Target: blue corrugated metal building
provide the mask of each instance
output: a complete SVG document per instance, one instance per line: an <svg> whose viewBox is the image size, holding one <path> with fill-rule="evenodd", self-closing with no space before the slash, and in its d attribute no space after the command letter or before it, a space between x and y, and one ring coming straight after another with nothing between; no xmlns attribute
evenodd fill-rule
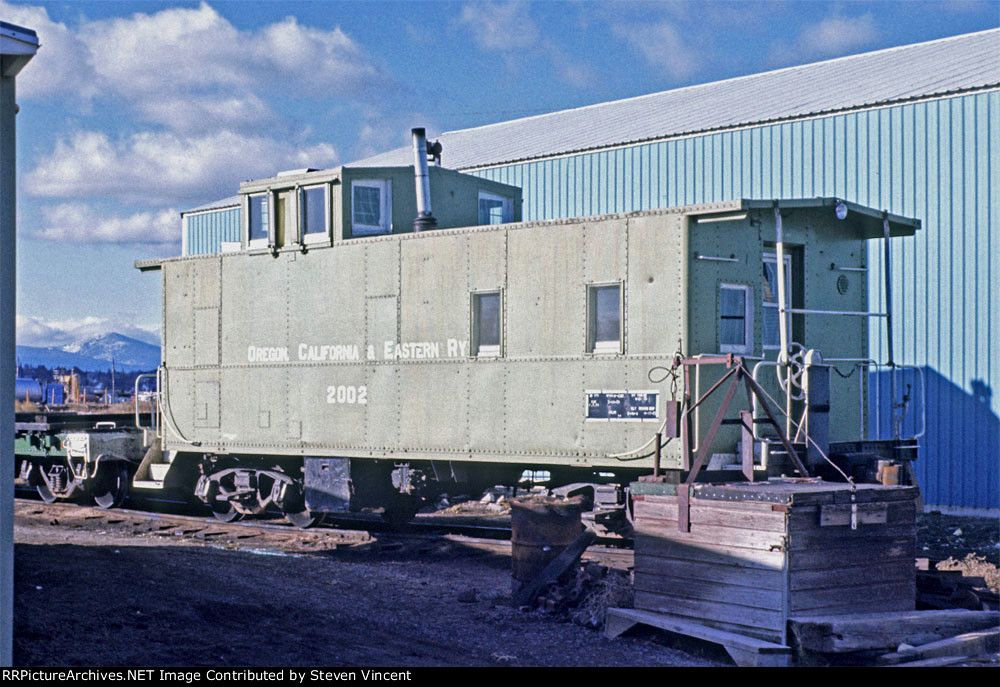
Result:
<svg viewBox="0 0 1000 687"><path fill-rule="evenodd" d="M923 228L914 239L894 239L891 248L896 361L921 368L926 385L922 390L916 376L902 380L926 400L926 428L916 469L927 504L955 509L1000 509L1000 327L1000 239L998 235L1000 186L1000 30L992 30L498 124L442 134L445 165L523 188L525 221L632 211L745 198L759 199L833 196L922 220ZM882 246L873 245L869 261L874 311L881 296ZM410 150L401 148L354 164L358 166L410 164ZM872 326L872 348L877 358L886 358L883 326ZM219 249L218 243L187 240L190 253ZM911 429L921 420L911 416L906 420Z"/></svg>
<svg viewBox="0 0 1000 687"><path fill-rule="evenodd" d="M224 244L239 243L241 238L240 196L234 196L193 209L182 213L182 255L193 255L218 252L223 249Z"/></svg>

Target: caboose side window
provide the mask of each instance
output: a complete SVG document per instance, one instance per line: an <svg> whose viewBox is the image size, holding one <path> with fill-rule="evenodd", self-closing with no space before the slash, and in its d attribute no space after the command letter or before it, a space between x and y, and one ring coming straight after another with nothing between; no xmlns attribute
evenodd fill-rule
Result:
<svg viewBox="0 0 1000 687"><path fill-rule="evenodd" d="M720 284L719 289L719 337L720 351L724 353L751 353L753 337L752 318L752 287L744 285Z"/></svg>
<svg viewBox="0 0 1000 687"><path fill-rule="evenodd" d="M249 204L248 223L248 245L252 247L262 245L266 246L269 233L269 217L268 194L263 194L250 195L248 199Z"/></svg>
<svg viewBox="0 0 1000 687"><path fill-rule="evenodd" d="M299 188L299 208L302 239L306 243L324 239L327 235L327 198L325 186L312 186Z"/></svg>
<svg viewBox="0 0 1000 687"><path fill-rule="evenodd" d="M776 254L764 253L763 258L763 274L764 278L762 304L762 342L764 350L780 349L779 332L778 295L777 260ZM787 307L792 307L791 268L791 256L786 254L784 258L785 266L785 290L788 300ZM791 317L788 316L788 331L791 332Z"/></svg>
<svg viewBox="0 0 1000 687"><path fill-rule="evenodd" d="M587 306L588 320L587 352L599 354L619 354L623 352L622 341L622 292L621 283L600 285L589 285Z"/></svg>
<svg viewBox="0 0 1000 687"><path fill-rule="evenodd" d="M472 355L478 357L497 357L501 355L502 330L502 304L500 291L472 293Z"/></svg>
<svg viewBox="0 0 1000 687"><path fill-rule="evenodd" d="M389 233L391 229L391 212L389 186L388 180L358 180L352 182L351 202L352 206L352 234L356 236L372 235Z"/></svg>

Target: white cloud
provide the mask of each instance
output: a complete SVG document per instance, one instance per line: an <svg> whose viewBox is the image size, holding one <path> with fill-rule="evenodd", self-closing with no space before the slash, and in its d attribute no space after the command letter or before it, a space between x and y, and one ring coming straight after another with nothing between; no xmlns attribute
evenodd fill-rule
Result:
<svg viewBox="0 0 1000 687"><path fill-rule="evenodd" d="M42 317L17 314L16 319L16 342L20 345L50 347L58 347L67 346L100 335L115 332L149 343L159 345L159 325L141 327L122 320L96 317L92 316L59 320L46 319Z"/></svg>
<svg viewBox="0 0 1000 687"><path fill-rule="evenodd" d="M52 153L42 158L37 167L26 176L25 187L30 194L40 197L59 198L81 198L100 197L160 204L232 195L241 180L271 176L283 169L292 169L310 166L320 168L332 166L338 155L331 145L323 143L302 148L292 141L244 135L224 130L199 136L183 136L168 132L142 132L113 142L104 132L78 131L67 139L58 140Z"/></svg>
<svg viewBox="0 0 1000 687"><path fill-rule="evenodd" d="M61 96L71 92L88 99L97 94L99 89L95 81L95 76L88 62L89 56L86 47L76 34L63 24L51 21L45 8L22 5L11 5L0 1L0 15L5 21L35 30L38 35L40 46L36 55L17 77L17 94L19 99L39 99L54 95Z"/></svg>
<svg viewBox="0 0 1000 687"><path fill-rule="evenodd" d="M268 104L254 94L230 95L193 95L182 99L168 95L164 97L151 96L136 103L136 108L145 120L161 124L176 132L187 133L203 132L208 128L215 128L249 132L266 127L271 128L280 127L280 118Z"/></svg>
<svg viewBox="0 0 1000 687"><path fill-rule="evenodd" d="M699 57L690 40L686 40L681 32L667 19L655 23L645 24L620 24L613 27L613 34L626 42L632 50L642 56L650 65L665 72L671 79L678 80L688 79L697 72L700 64Z"/></svg>
<svg viewBox="0 0 1000 687"><path fill-rule="evenodd" d="M544 38L536 23L531 17L529 5L521 1L507 2L471 2L464 4L455 24L469 30L475 44L483 51L502 54L506 70L517 72L525 68L525 57L530 56L540 56L548 59L557 74L568 84L580 88L592 85L598 78L596 71L577 56L566 55L553 41Z"/></svg>
<svg viewBox="0 0 1000 687"><path fill-rule="evenodd" d="M796 39L788 43L775 43L769 54L770 62L774 65L802 64L810 61L840 56L853 53L873 45L879 37L879 31L874 17L870 12L856 17L830 16L817 23L805 26Z"/></svg>
<svg viewBox="0 0 1000 687"><path fill-rule="evenodd" d="M457 23L468 28L478 46L488 51L509 52L536 46L539 41L540 32L530 15L528 5L524 2L487 2L467 2L462 8Z"/></svg>
<svg viewBox="0 0 1000 687"><path fill-rule="evenodd" d="M240 31L204 2L196 9L172 8L149 15L138 13L129 17L89 23L86 28L90 33L91 59L96 71L107 83L129 91L154 94L164 88L186 90L220 87L242 88L249 84L270 83L308 95L316 90L326 94L352 92L374 81L384 81L383 77L354 41L339 28L328 31L301 26L293 16L255 31Z"/></svg>
<svg viewBox="0 0 1000 687"><path fill-rule="evenodd" d="M83 19L77 28L52 21L44 8L8 4L0 1L4 19L36 29L41 45L37 57L18 79L19 96L24 99L74 95L87 102L97 96L117 96L134 105L142 116L171 128L186 131L198 116L209 115L203 122L219 127L250 123L258 126L270 113L257 94L267 93L310 98L365 94L390 86L392 81L340 27L324 30L303 26L293 16L250 32L238 29L205 2L197 8L170 8L151 14L137 13L127 17L90 21Z"/></svg>
<svg viewBox="0 0 1000 687"><path fill-rule="evenodd" d="M178 243L180 238L180 212L173 209L141 212L126 216L111 215L85 203L64 203L42 209L43 226L32 234L33 238L69 243L118 243L161 244Z"/></svg>

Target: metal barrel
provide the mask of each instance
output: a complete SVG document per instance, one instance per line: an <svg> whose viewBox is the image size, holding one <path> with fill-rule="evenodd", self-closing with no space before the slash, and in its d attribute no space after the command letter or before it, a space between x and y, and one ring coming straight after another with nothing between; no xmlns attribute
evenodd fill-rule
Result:
<svg viewBox="0 0 1000 687"><path fill-rule="evenodd" d="M580 519L584 507L583 498L576 497L568 500L551 498L542 499L532 498L511 501L512 587L515 592L525 583L533 579L546 565L563 551L584 529Z"/></svg>

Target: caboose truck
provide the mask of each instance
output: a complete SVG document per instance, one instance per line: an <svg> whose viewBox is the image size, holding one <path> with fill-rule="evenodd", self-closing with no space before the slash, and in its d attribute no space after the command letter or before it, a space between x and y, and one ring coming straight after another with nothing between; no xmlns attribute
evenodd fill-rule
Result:
<svg viewBox="0 0 1000 687"><path fill-rule="evenodd" d="M744 479L796 473L761 404L737 396L731 409L751 411L752 433L724 422L703 451L722 394L680 406L682 394L696 400L727 372L725 365L690 365L701 354L743 365L777 403L771 412L793 418L783 433L814 474L836 474L825 454L846 474L872 481L875 463L915 459L915 442L897 436L881 441L868 421L869 321L885 313L868 313L867 240L915 234L920 222L833 199L744 200L614 215L521 223L519 189L437 167L423 170L410 168L348 168L294 173L242 184L242 241L235 252L136 262L140 271L160 270L163 282L163 362L158 374L160 413L159 437L138 470L134 487L153 488L187 485L224 520L276 506L295 524L307 527L325 512L380 505L389 517L412 517L421 497L516 483L525 469L548 472L550 486L592 484L599 520L610 526L625 502L623 485L655 470L683 479L697 453L706 459L700 479ZM672 434L666 425L691 427L685 441L655 438ZM738 456L749 456L754 464L743 474ZM417 190L421 198L420 217L413 232ZM431 187L416 190L423 173Z"/></svg>

